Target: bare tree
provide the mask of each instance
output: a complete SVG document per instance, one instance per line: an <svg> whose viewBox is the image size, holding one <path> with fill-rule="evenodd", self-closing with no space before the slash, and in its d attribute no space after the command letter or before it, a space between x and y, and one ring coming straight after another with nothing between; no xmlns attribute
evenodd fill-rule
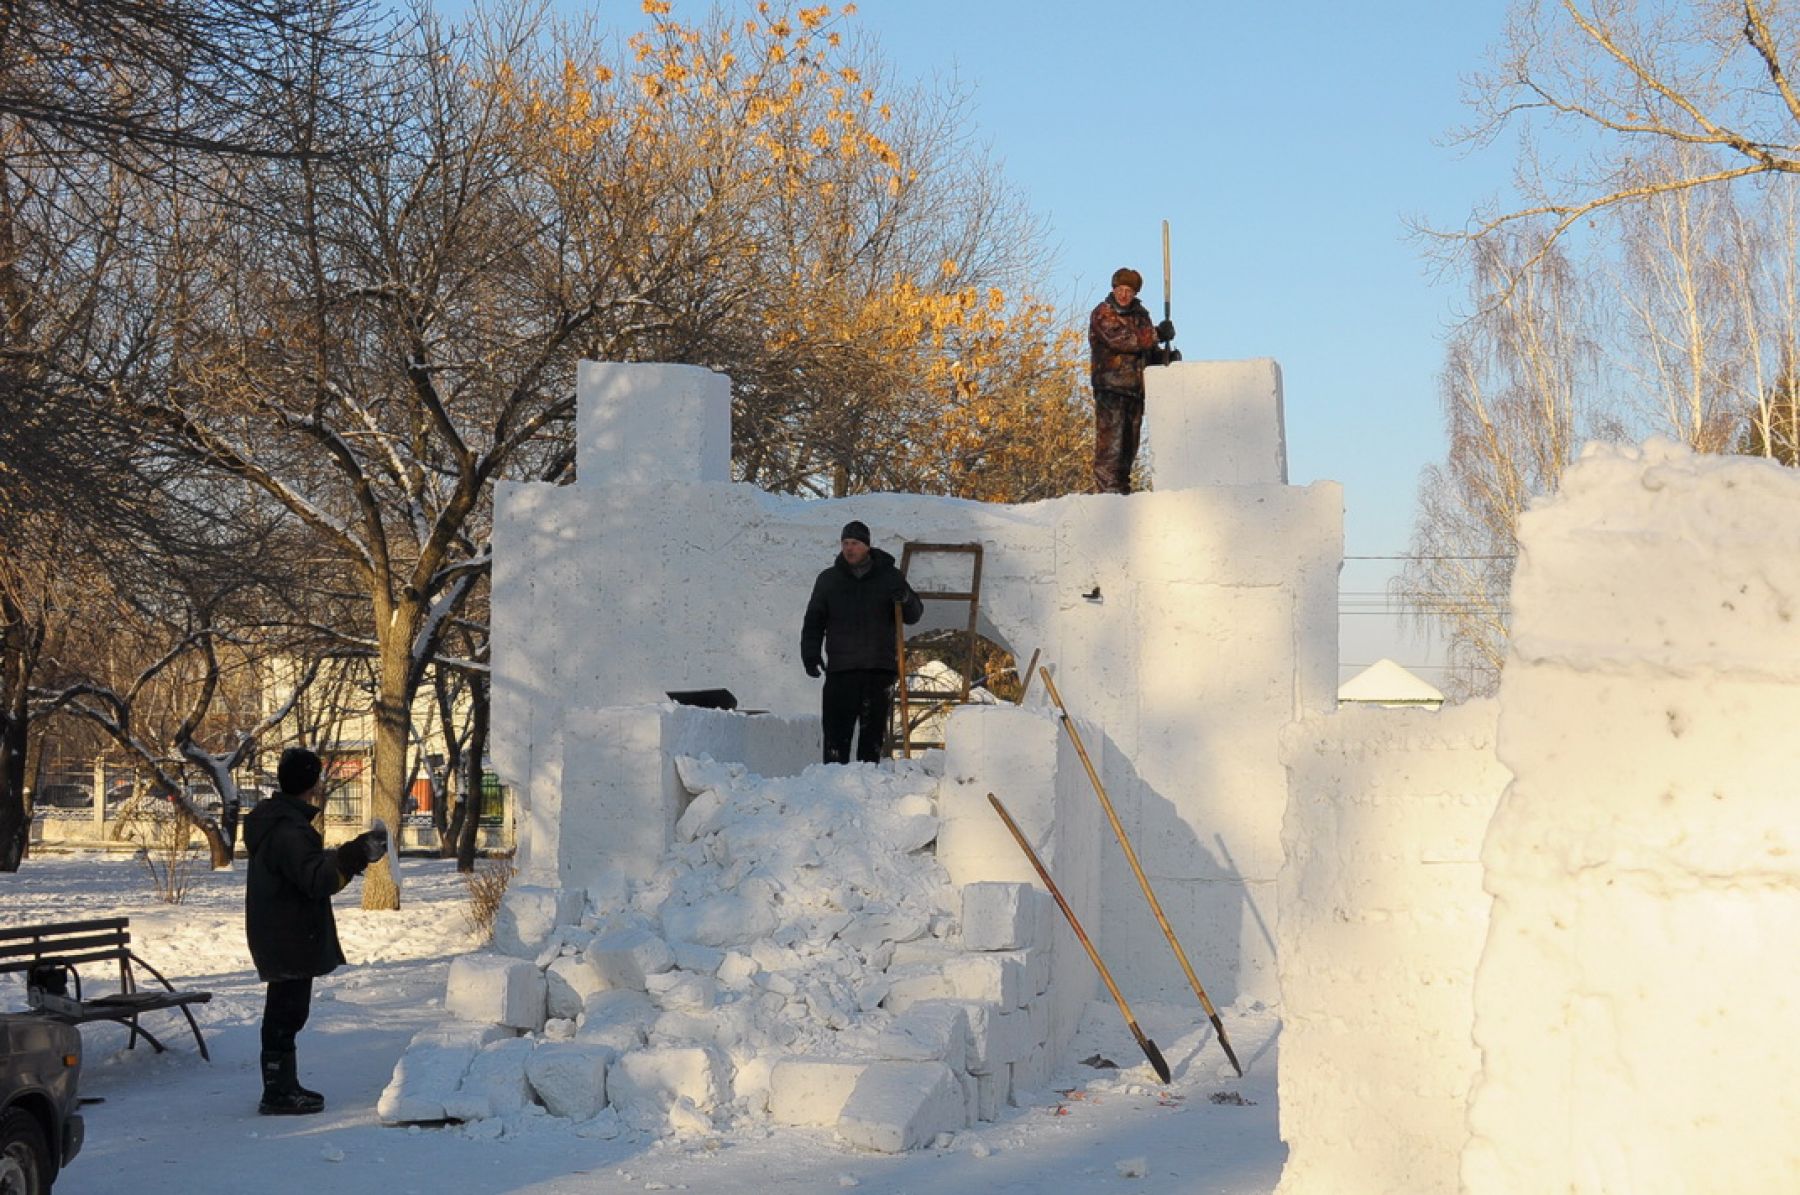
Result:
<svg viewBox="0 0 1800 1195"><path fill-rule="evenodd" d="M1596 348L1585 283L1557 249L1511 232L1476 245L1472 291L1479 312L1452 336L1441 390L1449 444L1445 463L1423 471L1411 557L1396 584L1397 594L1445 633L1458 696L1493 691L1507 646L1509 592L1516 555L1516 524L1532 498L1554 491L1584 436L1594 431L1591 370Z"/></svg>
<svg viewBox="0 0 1800 1195"><path fill-rule="evenodd" d="M1773 0L1703 3L1667 0L1519 0L1491 68L1472 81L1479 121L1461 135L1470 143L1485 143L1511 128L1523 129L1530 147L1558 142L1575 147L1580 156L1574 163L1542 162L1529 150L1521 159L1522 204L1478 211L1460 238L1479 240L1519 223L1546 230L1534 236L1545 252L1581 222L1601 212L1656 196L1723 185L1745 178L1800 174L1800 97L1793 76L1800 44L1800 9ZM1679 148L1683 168L1673 173L1643 171L1640 163Z"/></svg>

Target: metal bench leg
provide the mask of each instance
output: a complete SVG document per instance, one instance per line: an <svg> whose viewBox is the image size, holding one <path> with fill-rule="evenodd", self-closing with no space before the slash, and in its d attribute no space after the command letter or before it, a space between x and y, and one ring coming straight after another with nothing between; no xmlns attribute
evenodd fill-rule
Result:
<svg viewBox="0 0 1800 1195"><path fill-rule="evenodd" d="M166 1052L166 1047L151 1033L139 1024L137 1014L120 1023L129 1025L132 1035L128 1041L128 1049L135 1048L135 1040L140 1036L149 1042L157 1053Z"/></svg>
<svg viewBox="0 0 1800 1195"><path fill-rule="evenodd" d="M188 1005L184 1004L178 1007L186 1018L197 1044L199 1052L203 1060L210 1062L210 1055L199 1026Z"/></svg>

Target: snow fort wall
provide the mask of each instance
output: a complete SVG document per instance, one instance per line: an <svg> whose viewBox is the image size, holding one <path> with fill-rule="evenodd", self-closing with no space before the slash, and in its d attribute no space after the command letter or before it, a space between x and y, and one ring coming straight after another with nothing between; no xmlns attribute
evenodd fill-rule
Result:
<svg viewBox="0 0 1800 1195"><path fill-rule="evenodd" d="M1558 495L1522 518L1512 599L1513 637L1501 688L1500 758L1513 773L1482 849L1493 914L1475 985L1475 1037L1485 1062L1472 1094L1461 1181L1468 1195L1534 1190L1662 1195L1792 1190L1800 1171L1800 995L1800 807L1793 778L1800 773L1800 529L1800 474L1763 460L1696 456L1664 440L1640 448L1590 448L1565 477Z"/></svg>
<svg viewBox="0 0 1800 1195"><path fill-rule="evenodd" d="M1283 1024L1279 1066L1280 1128L1290 1150L1277 1195L1335 1195L1347 1191L1455 1195L1468 1094L1480 1061L1472 1039L1474 978L1491 904L1482 887L1479 847L1507 776L1494 753L1499 704L1485 700L1435 711L1351 709L1294 724L1282 737L1290 792L1283 828L1286 860L1279 877L1279 937Z"/></svg>
<svg viewBox="0 0 1800 1195"><path fill-rule="evenodd" d="M563 742L576 711L659 702L666 690L729 687L743 703L799 719L817 716L818 682L805 676L799 657L799 623L814 576L833 559L841 525L858 518L874 528L876 546L899 556L903 540L983 543L982 631L1024 661L1040 648L1073 712L1094 730L1087 745L1166 909L1216 1002L1277 998L1271 931L1286 780L1278 755L1278 733L1296 714L1333 708L1336 664L1336 576L1341 560L1342 491L1335 483L1215 485L1132 495L1075 496L1015 507L889 493L810 502L709 480L694 437L687 439L691 481L647 479L631 458L615 471L616 439L583 436L578 486L502 485L497 500L493 591L495 767L525 795L520 850L528 872L576 881L575 854L550 838L569 823ZM1103 836L1098 925L1134 992L1178 998L1188 989L1115 844ZM623 398L646 410L720 399L683 384L663 388L661 365L582 371L582 409ZM1214 387L1259 411L1266 446L1279 443L1275 374L1251 370L1254 385ZM1159 403L1197 394L1231 363L1192 364L1159 382ZM956 616L948 603L930 603L925 626Z"/></svg>

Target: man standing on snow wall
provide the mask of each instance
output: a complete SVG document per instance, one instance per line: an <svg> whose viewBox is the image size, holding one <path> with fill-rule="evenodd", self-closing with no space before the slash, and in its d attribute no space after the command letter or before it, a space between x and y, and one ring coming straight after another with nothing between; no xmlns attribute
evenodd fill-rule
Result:
<svg viewBox="0 0 1800 1195"><path fill-rule="evenodd" d="M263 1115L302 1115L323 1111L323 1095L298 1085L295 1038L308 1019L313 978L327 974L346 962L337 936L330 898L387 851L386 831L376 828L328 851L313 822L323 808L322 763L317 753L293 746L284 751L277 767L278 793L258 805L244 821L244 836L249 854L246 887L246 937L258 974L268 985L261 1031L263 1095L258 1110Z"/></svg>
<svg viewBox="0 0 1800 1195"><path fill-rule="evenodd" d="M1096 440L1093 469L1096 492L1130 494L1131 476L1139 446L1144 408L1144 356L1155 349L1158 340L1169 342L1176 336L1173 324L1168 318L1153 327L1149 314L1137 297L1143 282L1138 271L1124 266L1113 273L1111 293L1091 312L1089 326L1092 383L1096 409Z"/></svg>
<svg viewBox="0 0 1800 1195"><path fill-rule="evenodd" d="M843 526L837 560L818 575L804 615L801 643L802 660L809 678L826 674L822 699L823 761L828 764L849 762L852 733L857 737L856 760L877 763L884 755L893 691L899 670L894 609L899 602L904 623L911 626L922 618L923 606L887 552L871 548L869 527L858 520Z"/></svg>

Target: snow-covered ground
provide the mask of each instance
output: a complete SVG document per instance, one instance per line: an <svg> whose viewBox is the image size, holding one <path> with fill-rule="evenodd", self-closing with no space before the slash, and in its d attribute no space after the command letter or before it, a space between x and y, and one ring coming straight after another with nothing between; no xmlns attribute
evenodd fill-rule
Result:
<svg viewBox="0 0 1800 1195"><path fill-rule="evenodd" d="M82 1093L104 1101L86 1107L87 1147L57 1184L59 1195L122 1192L151 1195L230 1190L412 1193L529 1192L538 1195L656 1190L799 1193L852 1188L873 1192L1128 1191L1263 1195L1275 1189L1285 1152L1276 1125L1275 1016L1259 1010L1230 1010L1229 1033L1248 1075L1232 1077L1197 1007L1133 1003L1133 1011L1169 1061L1176 1078L1166 1091L1155 1082L1111 1003L1091 1005L1052 1086L1066 1093L955 1135L946 1146L893 1157L850 1150L825 1130L751 1128L711 1136L660 1141L626 1132L608 1139L582 1135L581 1127L546 1115L448 1128L385 1128L376 1120L375 1102L412 1034L443 1019L444 980L451 959L477 946L466 922L467 890L449 862L408 859L404 865L407 907L398 913L364 914L352 889L337 899L339 930L352 965L317 983L312 1018L300 1039L301 1079L328 1097L324 1115L287 1120L255 1114L261 995L242 937L242 871L200 874L180 907L157 902L141 865L128 857L73 852L32 857L16 875L0 875L0 903L7 925L121 914L131 916L135 949L177 985L213 991L213 1002L197 1008L214 1060L201 1061L177 1013L158 1013L153 1024L172 1052L125 1051L126 1031L111 1025L87 1026ZM23 1007L23 991L0 985L0 1007ZM1121 1065L1118 1071L1082 1065L1096 1053Z"/></svg>

